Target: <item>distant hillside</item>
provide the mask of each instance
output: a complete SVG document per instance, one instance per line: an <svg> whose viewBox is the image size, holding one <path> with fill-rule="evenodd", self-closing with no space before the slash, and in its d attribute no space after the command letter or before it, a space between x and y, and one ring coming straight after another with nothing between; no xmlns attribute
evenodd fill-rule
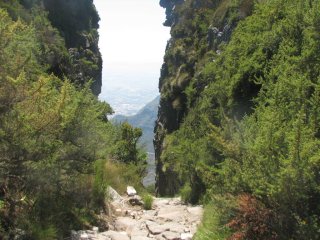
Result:
<svg viewBox="0 0 320 240"><path fill-rule="evenodd" d="M155 123L157 116L158 107L160 98L160 96L157 96L157 97L140 110L136 115L130 116L116 115L113 119L114 122L124 122L126 121L135 127L140 127L143 131L143 135L141 139L141 143L145 147L147 151L152 153L154 152L153 141L153 134Z"/></svg>

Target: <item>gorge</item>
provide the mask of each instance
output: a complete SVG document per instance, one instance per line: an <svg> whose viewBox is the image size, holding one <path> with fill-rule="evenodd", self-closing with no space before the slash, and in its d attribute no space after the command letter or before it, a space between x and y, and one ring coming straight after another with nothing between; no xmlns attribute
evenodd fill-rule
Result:
<svg viewBox="0 0 320 240"><path fill-rule="evenodd" d="M136 239L255 240L301 240L320 239L320 189L320 124L320 0L160 0L159 4L166 12L164 23L170 30L171 37L165 50L159 81L160 96L134 116L120 118L118 125L109 117L115 112L109 104L98 99L98 95L103 91L102 81L103 61L98 45L99 16L92 0L0 0L0 239L8 240L21 239L49 240L70 238L70 230L85 230L84 239L90 239L92 234L101 239ZM155 189L141 185L146 169L146 152L139 145L142 138L142 127L148 134L149 144L155 119L154 140L156 167ZM129 36L124 39L127 44L121 46L126 49L133 48ZM148 46L135 49L135 55L148 50ZM126 0L122 3L139 6L138 2ZM115 222L122 226L114 232ZM126 10L124 15L132 16Z"/></svg>

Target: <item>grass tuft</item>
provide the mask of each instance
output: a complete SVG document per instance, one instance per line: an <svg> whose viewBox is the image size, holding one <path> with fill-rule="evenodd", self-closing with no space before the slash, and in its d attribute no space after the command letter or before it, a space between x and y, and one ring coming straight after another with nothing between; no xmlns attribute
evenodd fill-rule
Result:
<svg viewBox="0 0 320 240"><path fill-rule="evenodd" d="M144 209L147 210L151 210L153 205L153 200L154 200L152 195L148 194L147 194L142 197L144 204Z"/></svg>

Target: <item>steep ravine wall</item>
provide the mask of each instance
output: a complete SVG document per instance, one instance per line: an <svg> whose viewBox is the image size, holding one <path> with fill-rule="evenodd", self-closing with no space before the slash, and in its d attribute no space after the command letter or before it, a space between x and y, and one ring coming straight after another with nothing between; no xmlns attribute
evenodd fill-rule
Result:
<svg viewBox="0 0 320 240"><path fill-rule="evenodd" d="M91 89L96 96L100 94L102 83L102 58L98 46L99 36L98 31L100 19L92 0L14 0L10 1L0 1L0 7L8 11L13 19L21 18L28 23L32 22L37 25L38 34L43 45L41 46L43 54L42 59L43 64L47 66L48 72L52 73L62 79L66 77L81 87L91 81Z"/></svg>
<svg viewBox="0 0 320 240"><path fill-rule="evenodd" d="M201 72L204 65L210 61L214 61L215 57L220 54L224 45L228 43L232 34L232 30L236 27L238 21L251 14L253 4L252 0L237 1L240 3L235 4L231 1L225 0L188 0L184 1L176 0L161 0L160 5L166 9L166 19L163 25L171 27L171 38L168 42L165 54L159 82L159 89L161 96L155 130L155 136L154 140L156 163L156 190L159 195L174 195L179 189L180 185L177 181L177 177L173 168L165 166L161 158L162 153L166 136L177 130L187 114L190 107L195 103L201 92L206 86L196 80Z"/></svg>
<svg viewBox="0 0 320 240"><path fill-rule="evenodd" d="M63 67L62 63L57 63L61 66L55 66L54 71L61 71L62 74L66 74L71 80L82 85L86 83L88 80L92 80L92 90L95 95L99 95L101 91L102 81L102 59L98 44L99 38L98 31L99 25L98 23L100 19L92 0L43 0L43 5L46 11L48 11L48 17L54 27L58 29L65 41L69 54L70 61L67 65L68 68Z"/></svg>

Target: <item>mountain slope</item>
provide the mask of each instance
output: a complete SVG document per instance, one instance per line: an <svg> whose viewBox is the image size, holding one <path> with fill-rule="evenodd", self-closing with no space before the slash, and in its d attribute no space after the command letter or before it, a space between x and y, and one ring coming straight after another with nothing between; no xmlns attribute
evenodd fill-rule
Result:
<svg viewBox="0 0 320 240"><path fill-rule="evenodd" d="M167 17L165 25L171 27L171 38L168 43L161 72L159 83L159 89L161 93L160 104L155 132L155 151L157 163L157 190L160 195L173 195L178 191L179 183L170 181L178 179L171 167L163 171L165 163L161 159L161 155L163 151L164 141L167 135L172 133L178 129L183 121L188 112L208 83L199 80L207 64L214 61L219 55L221 51L230 39L232 31L240 20L251 14L253 6L253 0L239 1L235 1L223 0L219 1L201 0L190 0L186 1L174 0L161 0L160 5L166 8Z"/></svg>
<svg viewBox="0 0 320 240"><path fill-rule="evenodd" d="M106 201L106 188L113 174L118 186L124 187L129 184L136 187L141 186L141 178L145 163L145 154L139 154L136 144L141 134L141 130L133 128L128 124L120 128L107 121L107 116L113 111L107 103L99 101L96 95L99 91L99 77L101 73L97 31L98 19L92 0L69 0L65 1L53 0L6 0L0 2L0 239L24 239L43 240L69 238L71 229L83 229L93 225L103 230L107 224L97 215L107 211Z"/></svg>
<svg viewBox="0 0 320 240"><path fill-rule="evenodd" d="M144 107L136 114L132 116L130 116L116 115L112 120L112 121L119 122L124 122L126 121L135 127L141 128L143 132L143 134L140 140L140 142L144 147L145 145L146 150L151 153L154 153L153 140L155 121L156 121L158 108L160 97L161 96L158 96Z"/></svg>
<svg viewBox="0 0 320 240"><path fill-rule="evenodd" d="M222 0L218 1L196 0L177 1L163 0L160 4L167 8L168 15L166 24L171 26L171 37L166 52L159 85L161 96L155 138L155 149L157 165L157 190L159 195L173 195L180 192L187 202L195 203L202 200L209 204L203 229L195 239L319 239L320 193L317 187L320 183L318 171L319 165L320 128L318 123L320 100L319 96L320 78L319 64L320 60L319 0L303 1L274 0L268 1L256 1L244 0L234 1Z"/></svg>
<svg viewBox="0 0 320 240"><path fill-rule="evenodd" d="M62 79L66 77L81 87L91 81L91 88L94 94L98 96L101 91L102 79L102 59L98 44L99 36L97 30L99 26L99 17L92 0L14 0L10 1L0 1L0 7L8 12L13 20L21 19L26 22L34 24L36 29L39 42L39 47L41 50L41 63L47 65L47 73L52 73Z"/></svg>

